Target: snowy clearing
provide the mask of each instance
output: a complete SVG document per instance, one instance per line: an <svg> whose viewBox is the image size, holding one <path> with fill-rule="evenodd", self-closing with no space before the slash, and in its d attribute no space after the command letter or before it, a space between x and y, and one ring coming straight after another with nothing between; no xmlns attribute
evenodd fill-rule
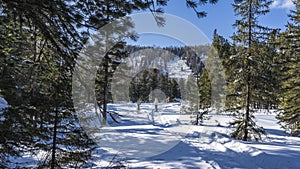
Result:
<svg viewBox="0 0 300 169"><path fill-rule="evenodd" d="M190 125L192 115L180 115L180 103L161 103L159 106L159 112L153 112L154 105L145 103L141 105L141 111L136 111L136 104L131 103L125 104L110 104L109 108L123 115L120 123L111 123L111 125L100 129L98 135L98 139L99 148L94 151L94 160L98 162L95 168L120 165L130 168L233 168L276 168L281 169L286 168L291 169L300 167L300 138L286 136L279 126L275 117L275 113L265 113L261 112L256 114L257 123L265 128L267 133L262 142L246 142L235 140L230 137L230 133L233 129L228 127L228 122L232 120L233 116L213 114L208 115L202 126L198 126Z"/></svg>

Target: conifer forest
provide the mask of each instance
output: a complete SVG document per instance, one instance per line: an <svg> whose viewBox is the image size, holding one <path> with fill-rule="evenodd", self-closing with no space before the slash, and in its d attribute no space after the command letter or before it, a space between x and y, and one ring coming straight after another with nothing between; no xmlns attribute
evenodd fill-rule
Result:
<svg viewBox="0 0 300 169"><path fill-rule="evenodd" d="M0 0L0 168L181 168L299 168L300 162L300 0L234 0L223 2L215 0L135 0ZM156 31L164 35L176 34L173 38L185 42L204 39L192 31L198 26L189 28L186 20L182 20L175 15L167 15L169 10L174 8L176 13L187 10L201 24L207 17L216 15L212 11L221 3L230 4L230 10L226 11L235 15L228 21L233 33L229 35L222 35L222 28L216 27L210 31L212 36L207 38L207 43L175 45L161 39L153 38L159 43L165 42L165 46L136 44L141 38L140 29L149 34ZM267 16L280 1L292 6L286 13L285 28L273 27L261 21L261 17ZM185 4L179 7L179 3Z"/></svg>

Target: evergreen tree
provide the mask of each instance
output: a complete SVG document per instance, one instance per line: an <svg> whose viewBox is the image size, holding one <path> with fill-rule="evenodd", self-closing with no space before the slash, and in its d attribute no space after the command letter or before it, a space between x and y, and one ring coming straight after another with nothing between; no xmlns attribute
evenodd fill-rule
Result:
<svg viewBox="0 0 300 169"><path fill-rule="evenodd" d="M209 76L207 71L205 69L202 73L201 78L198 84L199 90L199 108L202 109L206 109L210 107L211 107L211 84Z"/></svg>
<svg viewBox="0 0 300 169"><path fill-rule="evenodd" d="M150 76L148 82L149 88L150 86L150 91L148 92L152 92L151 91L156 89L156 88L160 87L159 81L158 77L162 75L159 74L159 70L157 69L150 69ZM153 102L155 98L152 98L152 100L149 98L150 99L148 100Z"/></svg>
<svg viewBox="0 0 300 169"><path fill-rule="evenodd" d="M149 72L147 70L143 70L141 73L139 81L140 87L139 89L141 93L140 97L142 101L147 102L148 102L149 97L148 97L150 93L150 87L148 82L149 80Z"/></svg>
<svg viewBox="0 0 300 169"><path fill-rule="evenodd" d="M259 52L258 44L262 41L264 41L269 34L270 30L268 28L258 25L258 17L269 12L269 5L273 2L266 0L236 0L234 5L233 5L236 15L240 17L233 26L237 28L237 33L232 38L236 44L237 48L237 53L230 58L235 60L234 70L230 74L235 80L229 84L229 97L234 97L235 102L231 105L231 109L235 111L239 114L238 118L230 124L236 126L236 130L232 134L233 138L241 139L245 141L253 139L258 140L261 138L261 134L264 133L263 129L257 126L254 120L252 105L254 97L260 94L255 92L255 85L261 76L258 72L259 58L264 57Z"/></svg>
<svg viewBox="0 0 300 169"><path fill-rule="evenodd" d="M77 167L82 165L88 161L89 154L89 150L93 144L92 142L88 143L88 139L84 136L84 132L78 125L78 123L72 114L73 110L71 102L71 79L68 64L61 65L66 61L56 55L58 54L51 50L51 44L47 44L47 47L41 48L41 46L36 45L40 38L38 32L33 32L37 34L36 38L26 41L26 36L19 42L27 42L26 48L23 53L18 56L17 66L13 66L3 65L3 76L12 76L15 78L3 78L0 80L6 84L12 82L17 86L0 86L4 89L3 96L9 100L11 106L3 115L5 120L0 123L1 127L2 139L1 145L5 145L1 152L1 156L4 162L2 164L7 167L11 164L7 160L10 155L22 156L25 155L33 155L42 150L49 155L39 161L39 166L50 167L60 166ZM7 69L13 70L8 74ZM9 152L4 149L11 149ZM9 94L8 91L14 91ZM76 151L81 149L83 151Z"/></svg>
<svg viewBox="0 0 300 169"><path fill-rule="evenodd" d="M283 73L282 81L281 85L282 92L280 95L280 112L277 118L280 120L280 123L287 133L296 136L300 134L300 82L299 72L300 68L300 5L299 1L294 1L295 7L296 5L296 10L292 11L290 16L291 22L289 22L287 26L287 31L283 35L281 47L281 53L283 56L281 60L281 69Z"/></svg>
<svg viewBox="0 0 300 169"><path fill-rule="evenodd" d="M183 99L188 102L186 103L188 104L185 111L189 114L195 114L199 113L199 104L198 87L198 83L197 85L196 81L192 75L189 75L187 79L185 81L185 92L183 96Z"/></svg>
<svg viewBox="0 0 300 169"><path fill-rule="evenodd" d="M178 84L175 79L171 79L170 84L170 101L174 101L175 98L181 98L180 92L180 88L179 88Z"/></svg>
<svg viewBox="0 0 300 169"><path fill-rule="evenodd" d="M255 58L256 64L254 70L255 74L254 75L256 80L253 86L253 91L254 95L252 97L251 106L255 109L273 109L278 107L278 98L277 96L279 88L279 72L277 61L279 56L278 55L276 44L276 39L278 35L278 30L273 30L265 41L252 43L257 52L257 56L260 56Z"/></svg>
<svg viewBox="0 0 300 169"><path fill-rule="evenodd" d="M167 76L162 74L160 74L158 78L158 82L159 82L158 86L160 90L164 92L167 97L169 96L169 92L168 88L169 88L168 84L168 80L169 80Z"/></svg>
<svg viewBox="0 0 300 169"><path fill-rule="evenodd" d="M135 102L137 102L139 98L140 94L140 91L138 87L138 83L136 79L137 79L136 76L135 79L134 77L130 83L129 89L129 93L130 101Z"/></svg>
<svg viewBox="0 0 300 169"><path fill-rule="evenodd" d="M212 48L208 51L207 58L205 61L205 67L209 76L210 82L211 91L210 92L211 103L211 107L217 110L218 113L224 108L225 104L225 77L225 71L222 64L222 59L219 54L217 50L212 46Z"/></svg>
<svg viewBox="0 0 300 169"><path fill-rule="evenodd" d="M200 79L197 83L199 92L199 110L197 113L195 121L193 121L193 124L198 125L203 122L204 116L204 115L209 113L208 107L209 109L211 106L211 84L209 76L207 71L204 69L202 72L201 78Z"/></svg>
<svg viewBox="0 0 300 169"><path fill-rule="evenodd" d="M213 51L217 53L215 54L219 57L218 58L223 66L221 72L222 70L224 74L222 78L224 78L226 82L226 85L228 85L228 83L232 83L235 79L231 76L233 71L231 69L234 67L231 65L234 65L234 60L230 58L235 54L235 47L226 39L220 35L219 36L216 29L214 32L214 38L212 44ZM230 103L233 101L229 100L233 98L229 97L226 97L225 104L226 109L231 108ZM230 92L228 87L225 89L224 89L226 93L231 93L231 90Z"/></svg>

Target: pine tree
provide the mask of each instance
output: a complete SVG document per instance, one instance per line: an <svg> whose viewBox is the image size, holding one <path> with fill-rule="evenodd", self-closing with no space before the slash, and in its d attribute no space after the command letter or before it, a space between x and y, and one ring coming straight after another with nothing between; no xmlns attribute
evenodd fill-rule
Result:
<svg viewBox="0 0 300 169"><path fill-rule="evenodd" d="M211 84L208 73L205 69L202 73L200 80L198 84L199 90L199 108L202 109L206 109L210 107L211 105Z"/></svg>
<svg viewBox="0 0 300 169"><path fill-rule="evenodd" d="M164 94L166 95L167 98L169 96L168 83L168 77L166 75L160 74L158 78L158 86L161 91L165 93Z"/></svg>
<svg viewBox="0 0 300 169"><path fill-rule="evenodd" d="M178 85L178 84L175 79L171 79L170 84L170 100L173 101L174 101L175 98L181 98L180 93L180 89Z"/></svg>
<svg viewBox="0 0 300 169"><path fill-rule="evenodd" d="M26 48L32 44L27 42L29 41L28 31L18 29L20 25L14 18L11 11L6 13L1 15L1 53L1 59L0 66L1 64L0 81L1 95L8 101L11 106L3 113L1 115L1 119L3 119L0 123L1 140L0 145L1 149L0 154L1 158L1 168L7 168L11 163L8 157L10 156L15 157L22 156L22 153L28 151L32 148L33 137L31 136L36 134L35 130L31 130L33 131L32 135L26 134L28 129L33 129L33 124L37 123L29 123L33 120L29 116L38 113L29 107L31 103L30 99L24 100L24 98L30 96L30 89L25 88L28 82L29 71L23 71L29 69L32 65L31 61L27 59L27 65L24 64L26 58L26 54L30 52L30 48ZM23 147L23 149L18 150L19 147ZM25 125L29 122L27 126Z"/></svg>
<svg viewBox="0 0 300 169"><path fill-rule="evenodd" d="M1 122L1 132L3 135L1 145L5 145L1 152L1 159L5 159L11 155L21 156L27 154L33 155L39 151L43 151L51 155L39 162L40 166L54 167L59 165L66 166L78 166L87 162L89 146L93 145L93 142L88 143L83 131L80 127L76 127L78 123L72 114L73 110L71 102L71 79L69 71L70 69L67 64L63 65L64 60L56 55L58 54L51 50L51 44L47 44L45 48L35 44L41 40L39 32L33 32L38 35L29 41L26 40L27 36L24 36L20 42L26 43L26 50L20 50L24 52L18 56L17 66L12 66L4 65L5 72L2 72L4 76L12 76L15 78L0 78L3 84L11 83L16 86L0 86L4 89L3 95L10 103L10 108L5 112L4 117L5 120ZM7 69L11 69L10 74L6 73ZM5 160L8 166L11 162ZM82 151L75 152L80 149L85 149ZM9 147L12 151L6 151Z"/></svg>
<svg viewBox="0 0 300 169"><path fill-rule="evenodd" d="M234 60L229 57L233 56L235 53L235 47L226 39L217 33L217 30L215 30L214 33L214 38L212 44L213 51L217 53L216 54L221 63L222 67L223 70L219 70L224 72L222 79L223 78L224 78L226 82L226 86L228 83L232 83L235 80L234 77L231 77L232 70L234 64ZM231 107L230 104L232 98L228 97L226 97L225 104L225 108L228 109ZM225 90L225 93L231 93L231 90L230 92L228 86Z"/></svg>
<svg viewBox="0 0 300 169"><path fill-rule="evenodd" d="M291 22L288 23L286 32L284 32L281 47L281 54L284 56L281 60L281 66L283 74L281 86L282 92L280 95L281 100L280 101L280 112L277 118L280 120L280 123L286 132L294 136L298 136L300 133L300 81L299 73L300 67L300 5L299 1L294 1L295 7L296 5L296 10L292 11L290 16Z"/></svg>
<svg viewBox="0 0 300 169"><path fill-rule="evenodd" d="M255 58L256 64L254 70L255 74L254 75L256 80L253 86L253 93L256 93L252 97L251 104L253 108L258 109L273 109L278 107L278 98L277 96L279 88L279 83L280 85L279 78L278 66L276 63L278 59L278 56L276 44L276 39L278 35L278 30L273 30L265 41L261 42L256 42L252 44L257 51L257 56L260 56Z"/></svg>
<svg viewBox="0 0 300 169"><path fill-rule="evenodd" d="M184 98L188 103L186 113L191 114L197 114L199 109L199 104L198 87L198 83L197 85L196 81L192 75L189 75L185 82L185 92L183 96L183 100Z"/></svg>
<svg viewBox="0 0 300 169"><path fill-rule="evenodd" d="M199 103L199 108L198 106L199 111L197 111L196 118L192 123L196 125L198 125L203 122L204 116L204 115L209 113L208 107L209 109L211 106L211 84L209 76L207 71L204 69L202 72L201 77L198 81L197 83L199 92L198 91Z"/></svg>
<svg viewBox="0 0 300 169"><path fill-rule="evenodd" d="M221 57L217 48L216 50L214 47L215 44L212 44L212 48L208 51L207 55L207 59L205 61L205 67L209 76L210 82L211 92L210 90L211 105L218 113L221 112L225 105L225 84L226 86L225 79L225 71L222 64L223 59Z"/></svg>
<svg viewBox="0 0 300 169"><path fill-rule="evenodd" d="M269 12L269 6L272 1L264 0L236 0L234 5L233 5L236 15L240 17L233 26L237 28L237 33L232 38L236 44L237 52L231 59L235 60L234 70L230 74L235 80L229 84L229 97L234 97L235 102L231 104L231 109L237 112L239 116L235 121L230 124L236 126L236 130L232 134L233 138L241 139L245 141L253 139L258 140L261 138L261 134L264 133L263 129L257 126L254 120L253 111L253 99L260 94L255 92L255 85L257 82L257 78L262 77L258 72L258 68L256 65L260 65L260 58L266 57L260 55L258 44L262 41L264 41L269 34L270 30L268 28L258 25L258 17Z"/></svg>

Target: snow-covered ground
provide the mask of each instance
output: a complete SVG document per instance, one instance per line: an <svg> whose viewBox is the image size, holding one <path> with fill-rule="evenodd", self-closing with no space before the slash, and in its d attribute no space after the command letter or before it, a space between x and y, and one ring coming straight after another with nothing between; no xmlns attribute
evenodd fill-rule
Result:
<svg viewBox="0 0 300 169"><path fill-rule="evenodd" d="M169 72L169 77L171 78L178 79L182 78L186 79L189 75L192 75L192 70L187 66L186 61L181 59L177 56L172 59L174 60L169 61L167 65L167 72Z"/></svg>
<svg viewBox="0 0 300 169"><path fill-rule="evenodd" d="M207 115L203 125L199 126L190 125L193 115L180 114L180 103L160 103L158 106L159 111L155 113L153 103L142 103L139 112L135 103L124 103L122 104L110 104L108 108L124 116L116 119L121 123L114 123L109 118L109 125L105 127L99 127L94 134L96 135L95 140L98 144L98 148L93 151L92 161L97 164L92 168L103 168L120 166L124 166L130 168L160 168L164 169L171 168L177 169L194 168L223 168L227 169L236 168L247 168L254 169L258 168L275 169L298 169L300 165L300 138L287 136L280 128L275 117L276 113L268 113L261 111L255 115L258 124L266 129L267 134L261 142L247 142L231 139L230 134L233 128L228 127L228 123L234 118L232 116L219 114L211 114ZM21 162L28 161L27 165L36 166L36 161L29 157L24 156ZM0 107L4 108L7 107L7 103L4 99L0 98Z"/></svg>
<svg viewBox="0 0 300 169"><path fill-rule="evenodd" d="M1 96L0 99L0 109L6 108L8 105L7 101L3 98Z"/></svg>
<svg viewBox="0 0 300 169"><path fill-rule="evenodd" d="M5 110L8 106L8 103L7 102L4 98L0 97L0 115L2 115L4 108ZM5 120L4 117L0 117L0 121L1 121Z"/></svg>
<svg viewBox="0 0 300 169"><path fill-rule="evenodd" d="M137 111L135 103L128 103L126 104L110 104L109 108L125 116L119 119L120 123L110 123L110 126L104 127L99 130L98 139L99 148L95 151L93 155L98 167L102 167L113 166L117 164L126 166L130 168L231 168L269 168L288 169L299 168L300 164L300 138L286 136L280 128L275 117L274 113L264 114L266 113L256 113L257 123L265 128L268 136L264 136L262 142L247 142L235 140L230 137L230 133L233 129L228 126L228 122L232 120L232 116L214 114L208 115L202 126L196 126L190 125L191 120L191 115L180 114L180 103L160 103L158 112L154 112L154 104L141 104L141 111Z"/></svg>

